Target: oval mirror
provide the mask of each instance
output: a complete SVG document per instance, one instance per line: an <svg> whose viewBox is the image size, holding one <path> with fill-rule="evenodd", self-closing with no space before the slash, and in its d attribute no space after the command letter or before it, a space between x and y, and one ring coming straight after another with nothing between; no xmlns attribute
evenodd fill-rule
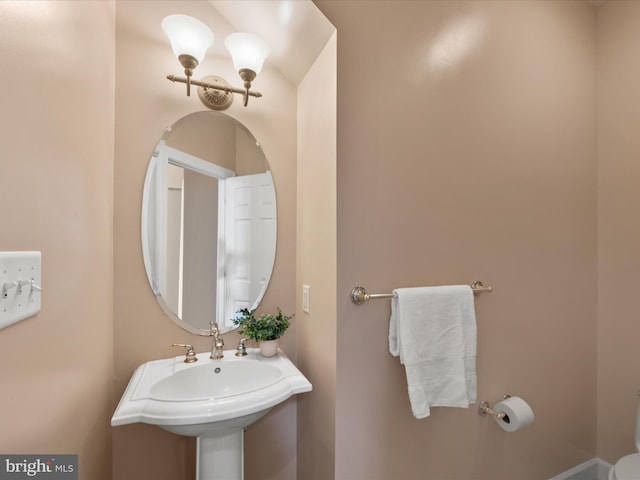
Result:
<svg viewBox="0 0 640 480"><path fill-rule="evenodd" d="M165 313L180 326L195 334L210 335L210 321L216 321L222 333L236 328L230 320L240 308L255 309L262 299L271 276L275 258L277 227L275 188L266 158L259 144L247 128L236 120L220 112L204 111L185 116L168 129L156 147L150 160L144 184L142 212L142 245L145 267L152 290Z"/></svg>

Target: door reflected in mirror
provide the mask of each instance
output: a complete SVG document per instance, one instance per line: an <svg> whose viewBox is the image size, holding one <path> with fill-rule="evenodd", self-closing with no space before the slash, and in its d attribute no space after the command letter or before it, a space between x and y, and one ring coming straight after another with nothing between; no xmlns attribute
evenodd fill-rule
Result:
<svg viewBox="0 0 640 480"><path fill-rule="evenodd" d="M222 332L235 328L231 320L237 310L243 308L256 309L267 288L274 265L277 233L276 197L272 176L262 150L250 132L239 122L219 112L200 112L184 117L171 127L159 142L149 163L144 187L142 213L142 245L146 271L152 289L165 313L179 325L193 333L209 335L211 321L216 321Z"/></svg>

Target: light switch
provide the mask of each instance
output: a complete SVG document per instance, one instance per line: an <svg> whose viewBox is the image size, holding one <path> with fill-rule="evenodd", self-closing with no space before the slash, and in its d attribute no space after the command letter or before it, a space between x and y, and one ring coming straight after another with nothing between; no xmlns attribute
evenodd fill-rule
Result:
<svg viewBox="0 0 640 480"><path fill-rule="evenodd" d="M310 287L307 285L303 285L302 288L302 311L308 314L310 313Z"/></svg>
<svg viewBox="0 0 640 480"><path fill-rule="evenodd" d="M41 310L41 252L0 252L0 329L35 315Z"/></svg>

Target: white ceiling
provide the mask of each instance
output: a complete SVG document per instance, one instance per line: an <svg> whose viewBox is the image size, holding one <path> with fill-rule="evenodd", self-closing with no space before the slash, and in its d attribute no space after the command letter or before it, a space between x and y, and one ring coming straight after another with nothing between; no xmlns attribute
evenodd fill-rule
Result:
<svg viewBox="0 0 640 480"><path fill-rule="evenodd" d="M234 27L239 31L247 31L261 36L271 47L271 53L267 61L276 67L288 79L297 87L335 30L330 22L310 0L209 0L210 4Z"/></svg>

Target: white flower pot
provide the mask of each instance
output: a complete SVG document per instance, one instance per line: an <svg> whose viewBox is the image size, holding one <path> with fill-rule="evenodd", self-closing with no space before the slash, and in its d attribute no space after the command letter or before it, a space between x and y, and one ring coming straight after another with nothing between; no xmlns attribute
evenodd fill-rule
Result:
<svg viewBox="0 0 640 480"><path fill-rule="evenodd" d="M259 343L260 351L261 355L267 357L271 357L276 355L278 346L278 340L277 339L273 340L265 341Z"/></svg>

